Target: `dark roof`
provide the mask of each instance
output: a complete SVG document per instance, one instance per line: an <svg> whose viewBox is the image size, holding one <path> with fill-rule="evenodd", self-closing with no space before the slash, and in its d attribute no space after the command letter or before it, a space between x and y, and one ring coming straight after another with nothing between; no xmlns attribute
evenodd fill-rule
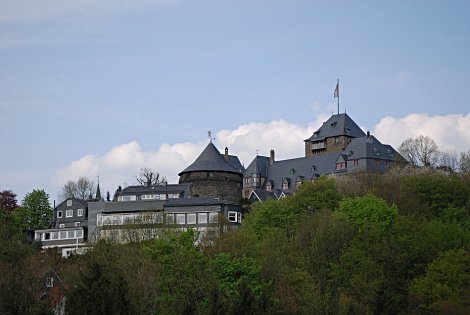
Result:
<svg viewBox="0 0 470 315"><path fill-rule="evenodd" d="M311 137L304 141L322 141L326 138L343 135L355 138L365 136L365 134L359 126L345 113L341 114L333 115L316 131L315 131Z"/></svg>
<svg viewBox="0 0 470 315"><path fill-rule="evenodd" d="M90 202L95 206L91 206L95 209L100 209L102 213L125 212L155 211L163 210L166 200L137 200L139 201L123 202Z"/></svg>
<svg viewBox="0 0 470 315"><path fill-rule="evenodd" d="M245 171L245 176L250 176L255 173L260 174L261 174L262 177L266 177L268 167L270 162L270 158L265 156L256 156L250 164Z"/></svg>
<svg viewBox="0 0 470 315"><path fill-rule="evenodd" d="M268 173L269 175L267 179L272 181L274 185L272 189L278 189L282 190L282 181L287 178L290 183L289 191L291 191L296 182L297 178L301 176L307 180L310 180L319 176L319 175L330 174L335 171L336 161L341 152L334 152L332 153L328 153L316 156L291 159L279 161L276 161L268 166ZM247 174L249 177L251 174Z"/></svg>
<svg viewBox="0 0 470 315"><path fill-rule="evenodd" d="M228 163L232 166L237 170L242 173L245 171L244 167L241 163L238 157L233 155L228 155Z"/></svg>
<svg viewBox="0 0 470 315"><path fill-rule="evenodd" d="M223 155L219 152L211 141L204 150L194 162L184 170L178 174L180 176L184 173L190 172L201 171L217 171L237 173L239 174L243 172L240 171L225 160Z"/></svg>
<svg viewBox="0 0 470 315"><path fill-rule="evenodd" d="M143 186L129 186L123 189L119 195L131 195L154 194L158 194L177 193L181 194L182 193L186 195L186 192L190 192L189 191L190 184L169 184L165 185Z"/></svg>
<svg viewBox="0 0 470 315"><path fill-rule="evenodd" d="M351 143L347 147L343 153L347 155L349 160L355 159L368 158L387 160L394 160L398 157L398 153L389 145L385 145L383 144L373 136L365 136L358 138L352 139Z"/></svg>
<svg viewBox="0 0 470 315"><path fill-rule="evenodd" d="M70 197L68 198L56 206L56 208L58 208L62 206L62 205L66 206L66 201L71 200L73 201L73 206L70 208L74 208L76 207L75 204L77 203L81 205L85 208L86 208L88 204L86 200L80 199L74 197Z"/></svg>

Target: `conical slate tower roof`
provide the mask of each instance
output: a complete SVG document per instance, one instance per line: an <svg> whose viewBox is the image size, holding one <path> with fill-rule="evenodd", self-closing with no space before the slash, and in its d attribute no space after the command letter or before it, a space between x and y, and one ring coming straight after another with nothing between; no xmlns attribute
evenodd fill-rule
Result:
<svg viewBox="0 0 470 315"><path fill-rule="evenodd" d="M178 174L180 176L185 173L191 172L202 171L217 171L237 173L240 174L240 172L232 166L225 160L223 156L214 145L211 141L204 150L194 162L189 166Z"/></svg>

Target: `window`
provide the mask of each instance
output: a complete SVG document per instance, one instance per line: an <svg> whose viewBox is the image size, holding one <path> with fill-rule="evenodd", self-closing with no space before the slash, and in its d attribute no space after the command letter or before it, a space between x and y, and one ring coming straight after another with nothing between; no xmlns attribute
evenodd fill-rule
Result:
<svg viewBox="0 0 470 315"><path fill-rule="evenodd" d="M76 233L76 237L79 238L83 238L83 231L81 230L77 230Z"/></svg>
<svg viewBox="0 0 470 315"><path fill-rule="evenodd" d="M237 212L233 211L229 211L228 214L228 220L231 222L237 222Z"/></svg>
<svg viewBox="0 0 470 315"><path fill-rule="evenodd" d="M355 166L359 166L359 160L355 159L357 160L353 160L354 162L353 161L354 165Z"/></svg>
<svg viewBox="0 0 470 315"><path fill-rule="evenodd" d="M339 137L335 137L335 144L339 144L340 142L340 138Z"/></svg>
<svg viewBox="0 0 470 315"><path fill-rule="evenodd" d="M59 234L59 238L62 239L66 239L67 232L65 231L60 231Z"/></svg>
<svg viewBox="0 0 470 315"><path fill-rule="evenodd" d="M62 218L62 211L57 211L57 218Z"/></svg>
<svg viewBox="0 0 470 315"><path fill-rule="evenodd" d="M288 190L288 186L289 186L287 182L284 182L282 188L284 190Z"/></svg>
<svg viewBox="0 0 470 315"><path fill-rule="evenodd" d="M118 197L118 201L125 201L123 202L130 201L136 201L137 198L136 195L129 195L125 196L120 196Z"/></svg>
<svg viewBox="0 0 470 315"><path fill-rule="evenodd" d="M241 223L242 219L242 214L238 212L237 213L237 219L238 223Z"/></svg>
<svg viewBox="0 0 470 315"><path fill-rule="evenodd" d="M185 214L183 213L184 214L178 213L180 214L176 214L176 223L179 224L185 224Z"/></svg>
<svg viewBox="0 0 470 315"><path fill-rule="evenodd" d="M210 212L209 215L209 222L212 223L217 223L218 221L218 213L216 212Z"/></svg>
<svg viewBox="0 0 470 315"><path fill-rule="evenodd" d="M51 234L47 232L45 233L44 234L44 240L50 240L51 235L49 235Z"/></svg>
<svg viewBox="0 0 470 315"><path fill-rule="evenodd" d="M75 227L79 227L80 226L80 222L75 222L74 225Z"/></svg>
<svg viewBox="0 0 470 315"><path fill-rule="evenodd" d="M197 217L196 213L188 213L187 216L187 224L196 224L196 217Z"/></svg>
<svg viewBox="0 0 470 315"><path fill-rule="evenodd" d="M83 209L78 209L77 212L77 216L83 216Z"/></svg>
<svg viewBox="0 0 470 315"><path fill-rule="evenodd" d="M201 224L206 224L208 221L208 214L206 213L198 213L198 223Z"/></svg>
<svg viewBox="0 0 470 315"><path fill-rule="evenodd" d="M67 200L67 204L65 205L69 206L72 206L72 200Z"/></svg>
<svg viewBox="0 0 470 315"><path fill-rule="evenodd" d="M46 287L51 288L53 287L53 279L54 281L53 277L46 277Z"/></svg>
<svg viewBox="0 0 470 315"><path fill-rule="evenodd" d="M272 185L270 184L269 183L266 187L266 191L271 191L272 189Z"/></svg>
<svg viewBox="0 0 470 315"><path fill-rule="evenodd" d="M380 167L380 163L381 164L379 159L376 159L375 161L375 165L379 167Z"/></svg>
<svg viewBox="0 0 470 315"><path fill-rule="evenodd" d="M57 232L52 232L51 235L53 240L57 240L59 237L59 233Z"/></svg>
<svg viewBox="0 0 470 315"><path fill-rule="evenodd" d="M66 210L66 218L73 217L73 210Z"/></svg>
<svg viewBox="0 0 470 315"><path fill-rule="evenodd" d="M75 231L71 230L73 231L67 231L67 238L74 238L75 236Z"/></svg>
<svg viewBox="0 0 470 315"><path fill-rule="evenodd" d="M59 224L59 228L65 228L65 224Z"/></svg>

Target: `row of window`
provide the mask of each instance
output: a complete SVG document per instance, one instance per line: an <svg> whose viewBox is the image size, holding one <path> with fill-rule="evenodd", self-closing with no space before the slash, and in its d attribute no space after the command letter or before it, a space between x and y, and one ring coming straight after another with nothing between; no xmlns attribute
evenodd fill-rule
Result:
<svg viewBox="0 0 470 315"><path fill-rule="evenodd" d="M69 210L65 210L65 217L68 218L73 217L74 211L75 210L71 209ZM84 209L77 209L77 215L78 217L83 216ZM57 213L57 218L63 218L63 212L62 210L58 210ZM69 201L71 201L70 199Z"/></svg>
<svg viewBox="0 0 470 315"><path fill-rule="evenodd" d="M50 232L36 233L35 239L38 240L44 241L59 240L74 239L83 238L83 231L84 230L80 229L79 230L59 231L54 232Z"/></svg>
<svg viewBox="0 0 470 315"><path fill-rule="evenodd" d="M146 215L137 214L104 215L98 213L97 220L97 226L133 224L152 224L163 223L163 215L160 213L155 213L153 214L144 214ZM190 225L197 224L218 223L218 212L201 212L199 213L165 213L165 222L168 224L179 224L183 225L187 224ZM236 222L241 223L241 213L234 211L228 211L228 220L231 222Z"/></svg>
<svg viewBox="0 0 470 315"><path fill-rule="evenodd" d="M142 200L163 200L179 198L181 194L174 193L176 194L145 194L140 196L141 201ZM118 197L118 201L125 202L131 201L135 201L139 200L137 195L123 195L125 196L120 196Z"/></svg>

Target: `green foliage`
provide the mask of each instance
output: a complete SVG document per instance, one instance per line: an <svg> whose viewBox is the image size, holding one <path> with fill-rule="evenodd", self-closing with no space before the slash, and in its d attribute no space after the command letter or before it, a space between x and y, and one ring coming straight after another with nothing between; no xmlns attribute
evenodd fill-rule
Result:
<svg viewBox="0 0 470 315"><path fill-rule="evenodd" d="M416 279L411 283L410 288L412 303L418 311L430 314L470 314L470 306L467 299L470 295L470 256L468 250L464 249L449 250L426 267L426 274Z"/></svg>
<svg viewBox="0 0 470 315"><path fill-rule="evenodd" d="M220 253L213 257L211 261L212 267L215 273L218 283L219 292L221 292L223 299L219 313L228 314L258 314L263 311L265 298L269 290L270 283L262 278L261 267L253 258L246 257L236 258L226 253Z"/></svg>
<svg viewBox="0 0 470 315"><path fill-rule="evenodd" d="M287 198L286 201L289 206L290 207L299 211L329 210L335 210L339 205L339 203L342 199L342 195L337 190L333 179L325 177L321 177L317 180L313 181L307 181L302 184L294 195Z"/></svg>
<svg viewBox="0 0 470 315"><path fill-rule="evenodd" d="M339 211L347 217L360 228L366 228L370 226L378 227L381 229L387 229L393 222L398 214L397 206L395 205L389 207L384 200L378 198L372 195L367 195L367 196L348 199L341 202Z"/></svg>
<svg viewBox="0 0 470 315"><path fill-rule="evenodd" d="M301 213L289 207L285 200L276 201L272 200L268 200L263 203L255 203L253 206L252 212L245 217L244 223L244 227L252 230L254 234L260 238L271 231L276 230L282 233L284 231L290 234L292 233L296 223L301 216Z"/></svg>
<svg viewBox="0 0 470 315"><path fill-rule="evenodd" d="M49 200L49 195L43 190L34 190L30 193L26 194L23 200L20 208L15 211L15 215L19 223L23 230L32 230L45 229L49 228L51 222L53 209L50 205Z"/></svg>
<svg viewBox="0 0 470 315"><path fill-rule="evenodd" d="M92 250L78 260L78 267L80 272L77 278L73 279L73 285L67 295L67 314L131 314L130 304L125 273L120 263L122 258L120 248L116 245L103 242L99 242ZM126 259L131 259L131 257L126 257Z"/></svg>
<svg viewBox="0 0 470 315"><path fill-rule="evenodd" d="M450 176L441 174L432 174L426 173L408 176L403 178L400 189L399 208L402 213L413 215L417 217L428 218L438 216L445 209L451 207L462 208L467 206L470 193L470 188L465 184L461 178L455 175Z"/></svg>
<svg viewBox="0 0 470 315"><path fill-rule="evenodd" d="M156 306L156 313L161 314L203 314L212 312L214 308L216 309L220 298L217 292L215 278L209 267L209 259L194 244L198 237L197 231L190 229L180 233L169 233L153 241L145 248L145 252L149 255L156 264L157 276L158 280L156 284L154 297Z"/></svg>

